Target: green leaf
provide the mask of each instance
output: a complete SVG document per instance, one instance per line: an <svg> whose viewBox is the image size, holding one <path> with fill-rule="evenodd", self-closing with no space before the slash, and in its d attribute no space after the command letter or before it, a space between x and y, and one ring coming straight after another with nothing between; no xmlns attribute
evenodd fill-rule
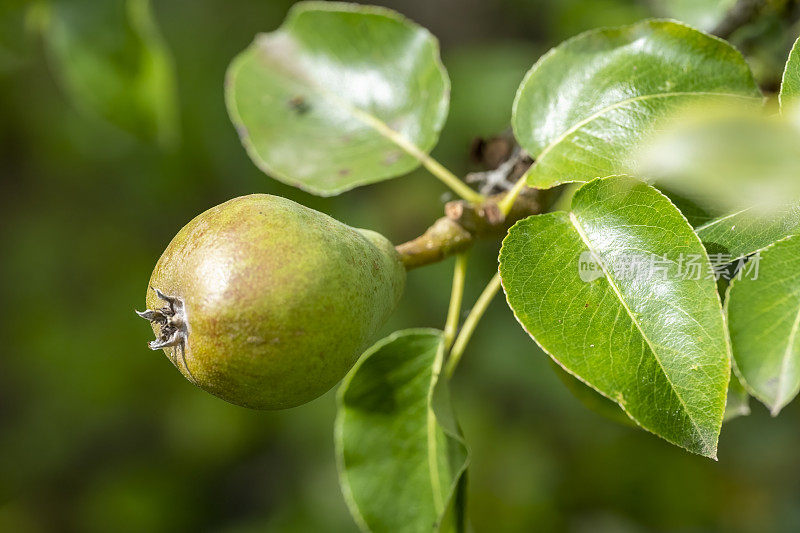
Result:
<svg viewBox="0 0 800 533"><path fill-rule="evenodd" d="M458 490L468 463L468 451L453 416L445 383L438 380L444 356L442 333L435 330L417 329L397 332L377 343L365 353L339 389L335 437L342 489L351 512L363 529L378 532L418 532L457 529L463 518L459 508Z"/></svg>
<svg viewBox="0 0 800 533"><path fill-rule="evenodd" d="M763 251L752 259L751 263L757 261L757 274L747 270L731 283L726 301L726 307L734 358L737 370L743 384L750 393L770 408L774 416L796 396L800 387L800 268L800 237L794 236L778 242Z"/></svg>
<svg viewBox="0 0 800 533"><path fill-rule="evenodd" d="M800 95L800 38L794 44L787 61L783 75L779 97L780 104L782 108L790 103Z"/></svg>
<svg viewBox="0 0 800 533"><path fill-rule="evenodd" d="M750 397L746 390L737 377L734 374L731 378L727 398L724 419L724 423L742 416L748 416L751 412L749 402Z"/></svg>
<svg viewBox="0 0 800 533"><path fill-rule="evenodd" d="M658 131L635 149L631 157L631 171L644 179L654 180L656 184L716 216L702 222L695 229L710 253L729 255L729 261L737 260L792 234L800 228L800 182L796 179L800 172L800 130L790 117L768 116L762 108L735 108L708 106L704 109L692 108L684 109L661 124Z"/></svg>
<svg viewBox="0 0 800 533"><path fill-rule="evenodd" d="M695 201L685 196L665 188L656 186L657 189L668 197L673 204L684 216L692 227L696 228L711 221L716 218L715 214L710 212L707 208L701 206Z"/></svg>
<svg viewBox="0 0 800 533"><path fill-rule="evenodd" d="M634 421L626 415L619 405L585 384L573 375L563 369L561 366L551 359L551 366L559 379L576 399L588 409L612 421L628 426L636 427Z"/></svg>
<svg viewBox="0 0 800 533"><path fill-rule="evenodd" d="M710 254L724 254L729 257L729 261L736 261L770 245L800 230L800 205L784 207L773 213L758 212L755 208L746 208L714 219L695 228L696 232Z"/></svg>
<svg viewBox="0 0 800 533"><path fill-rule="evenodd" d="M648 185L628 178L612 177L592 181L580 188L573 198L572 211L533 216L517 223L504 240L500 255L500 271L507 300L519 322L534 339L562 367L623 408L640 426L690 451L714 458L725 406L730 370L730 355L720 301L706 252L691 227L666 197ZM698 272L682 266L682 260L698 264ZM653 269L643 268L652 261Z"/></svg>
<svg viewBox="0 0 800 533"><path fill-rule="evenodd" d="M619 405L585 384L551 360L551 365L558 377L572 394L579 402L592 411L610 420L625 426L637 427L634 421L626 415ZM723 423L750 414L749 395L746 390L736 377L732 375L727 395L725 411Z"/></svg>
<svg viewBox="0 0 800 533"><path fill-rule="evenodd" d="M627 167L630 173L685 196L711 212L731 213L747 208L755 208L748 215L766 214L783 210L786 205L800 199L800 181L796 178L800 172L800 124L792 122L791 117L767 115L761 106L706 106L701 107L693 106L683 109L659 123L658 131L648 136L632 153Z"/></svg>
<svg viewBox="0 0 800 533"><path fill-rule="evenodd" d="M66 91L78 107L104 118L115 125L144 139L157 141L165 146L174 144L177 134L177 106L174 75L171 59L153 20L148 0L52 0L44 29L44 37L53 67Z"/></svg>
<svg viewBox="0 0 800 533"><path fill-rule="evenodd" d="M577 400L590 410L610 420L625 426L638 427L630 417L625 414L618 404L604 396L563 369L551 359L551 366L558 377ZM736 377L732 376L730 380L723 423L750 414L749 395L746 390Z"/></svg>
<svg viewBox="0 0 800 533"><path fill-rule="evenodd" d="M711 31L723 20L730 9L736 4L737 0L656 0L652 3L654 9L659 15L679 20L704 31Z"/></svg>
<svg viewBox="0 0 800 533"><path fill-rule="evenodd" d="M654 126L659 119L690 103L700 104L725 100L741 104L743 99L759 99L760 94L749 68L740 53L723 41L677 23L668 21L650 20L629 26L587 32L563 43L542 57L527 74L518 91L513 110L512 122L515 134L520 143L537 161L528 173L528 184L542 189L565 182L586 181L594 177L625 173L627 155Z"/></svg>
<svg viewBox="0 0 800 533"><path fill-rule="evenodd" d="M280 30L257 37L252 45L235 58L229 67L226 83L226 97L229 113L250 156L261 169L275 178L319 195L334 195L361 185L377 182L406 173L417 167L436 143L447 114L449 98L449 81L440 60L438 42L428 31L387 9L330 2L304 2L294 6Z"/></svg>

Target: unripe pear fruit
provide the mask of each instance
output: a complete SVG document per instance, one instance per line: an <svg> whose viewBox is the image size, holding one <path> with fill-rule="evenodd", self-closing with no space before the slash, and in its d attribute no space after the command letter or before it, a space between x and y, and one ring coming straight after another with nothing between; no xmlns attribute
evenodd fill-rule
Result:
<svg viewBox="0 0 800 533"><path fill-rule="evenodd" d="M195 385L231 403L258 409L283 409L303 404L323 394L343 378L396 307L405 284L405 270L391 242L375 232L352 228L326 215L280 197L260 194L236 198L201 213L177 233L155 266L146 298L148 310L138 314L150 320L157 339L149 344L152 349L163 349L174 365Z"/></svg>

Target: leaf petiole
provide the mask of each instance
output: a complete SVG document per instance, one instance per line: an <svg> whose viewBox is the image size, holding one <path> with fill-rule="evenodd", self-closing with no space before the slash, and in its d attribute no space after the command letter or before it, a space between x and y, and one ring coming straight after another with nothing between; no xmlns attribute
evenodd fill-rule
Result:
<svg viewBox="0 0 800 533"><path fill-rule="evenodd" d="M468 186L453 173L432 157L402 135L380 120L366 113L359 111L355 111L358 117L382 135L393 142L407 153L416 159L431 173L462 198L469 202L478 204L484 201L485 197Z"/></svg>
<svg viewBox="0 0 800 533"><path fill-rule="evenodd" d="M421 160L422 164L427 170L441 181L462 198L467 201L474 204L480 204L484 202L485 196L472 189L454 174L430 156L426 154L421 155L425 158Z"/></svg>
<svg viewBox="0 0 800 533"><path fill-rule="evenodd" d="M508 216L515 202L519 195L524 189L526 187L528 172L527 170L517 181L514 186L497 204L499 209L504 216Z"/></svg>
<svg viewBox="0 0 800 533"><path fill-rule="evenodd" d="M449 350L454 341L458 327L462 304L465 282L467 263L467 253L461 253L456 256L455 263L450 303L444 330L444 349Z"/></svg>
<svg viewBox="0 0 800 533"><path fill-rule="evenodd" d="M401 134L390 127L382 121L360 110L353 110L357 117L394 143L407 153L416 159L431 173L467 202L480 204L485 200L484 196L468 186L452 172Z"/></svg>
<svg viewBox="0 0 800 533"><path fill-rule="evenodd" d="M454 343L448 360L446 365L445 374L448 379L451 378L477 326L489 305L501 287L501 282L499 272L497 272L484 289L471 310L468 315L459 334Z"/></svg>

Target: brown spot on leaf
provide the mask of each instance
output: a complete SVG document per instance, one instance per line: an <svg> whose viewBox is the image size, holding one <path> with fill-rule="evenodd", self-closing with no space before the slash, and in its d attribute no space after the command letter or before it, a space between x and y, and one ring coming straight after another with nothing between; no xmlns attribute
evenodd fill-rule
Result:
<svg viewBox="0 0 800 533"><path fill-rule="evenodd" d="M299 95L293 97L288 101L288 105L295 113L299 115L303 115L309 112L311 108L310 104L306 101L305 97Z"/></svg>

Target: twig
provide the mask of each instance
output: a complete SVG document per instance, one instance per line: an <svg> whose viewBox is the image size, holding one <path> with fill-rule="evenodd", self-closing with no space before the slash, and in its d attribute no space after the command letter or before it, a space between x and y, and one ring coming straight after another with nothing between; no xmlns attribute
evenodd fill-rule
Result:
<svg viewBox="0 0 800 533"><path fill-rule="evenodd" d="M475 172L468 174L465 178L466 182L472 184L480 184L480 190L481 194L487 195L501 191L508 191L512 189L515 181L513 178L519 165L530 166L531 162L526 152L519 147L515 145L509 158L501 164L495 169L481 172Z"/></svg>
<svg viewBox="0 0 800 533"><path fill-rule="evenodd" d="M507 217L503 215L497 205L506 194L496 195L488 198L483 204L477 205L461 200L449 202L445 206L445 216L437 220L419 237L396 247L407 269L411 269L438 262L452 255L463 252L471 247L477 239L498 238L504 236L509 227L519 220L531 215L542 213L549 204L553 194L550 190L544 191L529 188L520 193Z"/></svg>
<svg viewBox="0 0 800 533"><path fill-rule="evenodd" d="M479 203L462 200L448 202L444 208L445 216L437 220L419 237L396 247L407 269L411 269L441 261L448 257L465 251L471 247L477 239L492 239L502 238L510 227L519 220L545 211L560 192L555 190L539 190L526 187L520 179L534 162L518 145L512 132L508 131L488 139L476 139L471 150L474 161L490 170L467 175L466 182L482 182L482 193L496 192Z"/></svg>

